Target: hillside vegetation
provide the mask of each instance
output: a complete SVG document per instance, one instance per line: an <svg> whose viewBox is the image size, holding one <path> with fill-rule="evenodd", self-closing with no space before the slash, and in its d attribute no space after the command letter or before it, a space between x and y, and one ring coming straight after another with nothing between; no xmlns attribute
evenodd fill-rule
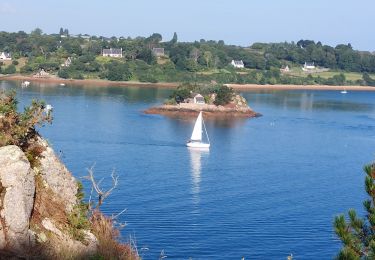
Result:
<svg viewBox="0 0 375 260"><path fill-rule="evenodd" d="M208 41L203 39L193 42L179 42L176 32L172 39L165 41L160 34L155 33L148 37L125 38L79 35L73 36L69 34L67 29L63 30L56 34L43 34L42 30L36 29L29 34L21 31L16 33L0 32L0 51L10 52L14 60L0 63L0 73L5 74L21 73L26 74L34 74L42 69L53 75L63 78L84 79L93 79L100 78L114 81L169 82L180 82L209 83L213 81L220 84L231 83L272 84L317 84L340 85L375 85L375 53L354 50L350 44L340 44L334 47L309 40L301 40L297 42L271 43L255 43L248 47L242 47L224 44L224 41ZM102 50L107 48L122 48L122 58L101 57ZM301 68L305 62L313 62L317 69L304 73ZM230 65L231 60L242 60L245 68L237 69ZM152 48L164 48L164 55L155 56ZM68 66L61 66L69 57L73 62ZM286 66L290 68L288 73L279 70Z"/></svg>

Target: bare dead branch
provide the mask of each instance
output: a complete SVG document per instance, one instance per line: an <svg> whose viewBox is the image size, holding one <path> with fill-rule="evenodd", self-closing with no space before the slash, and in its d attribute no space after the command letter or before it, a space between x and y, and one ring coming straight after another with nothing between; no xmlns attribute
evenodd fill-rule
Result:
<svg viewBox="0 0 375 260"><path fill-rule="evenodd" d="M89 174L90 175L85 177L90 180L92 184L92 188L98 195L98 202L96 206L96 208L100 207L105 199L108 197L117 186L118 184L118 180L119 176L116 173L114 169L111 174L112 182L112 186L106 191L100 188L100 185L104 179L103 177L98 183L95 179L94 174L94 169L93 171L94 165L89 169L87 169L87 170ZM91 194L90 196L90 201L91 199Z"/></svg>

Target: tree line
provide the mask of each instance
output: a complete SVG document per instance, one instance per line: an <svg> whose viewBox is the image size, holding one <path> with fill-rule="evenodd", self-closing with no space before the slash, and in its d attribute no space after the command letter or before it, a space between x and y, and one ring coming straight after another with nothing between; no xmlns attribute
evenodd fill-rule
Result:
<svg viewBox="0 0 375 260"><path fill-rule="evenodd" d="M176 81L205 82L216 81L220 83L289 84L335 84L341 82L343 78L340 74L328 79L311 76L300 78L280 74L279 69L286 65L299 67L306 61L313 62L319 66L344 72L357 72L365 74L360 82L350 82L344 78L345 84L353 84L370 85L374 83L369 73L375 73L375 57L374 53L354 50L350 44L341 44L333 47L309 40L301 40L296 43L255 43L248 47L243 47L226 44L222 41L201 40L193 42L179 42L176 32L171 40L163 40L162 35L156 32L148 37L110 37L82 35L71 36L68 29L61 28L58 34L44 34L41 29L35 29L29 34L22 31L13 33L5 32L0 32L0 51L10 52L15 61L21 58L27 58L26 65L19 69L21 73L32 73L42 69L59 75L64 78L103 78L111 80L135 80L151 82L164 81ZM123 48L123 59L98 59L104 48ZM232 60L243 60L246 69L241 74L229 64ZM0 64L0 73L10 74L15 72L15 66L5 66ZM156 47L164 48L166 56L158 58L151 50ZM69 56L73 61L70 67L60 66Z"/></svg>

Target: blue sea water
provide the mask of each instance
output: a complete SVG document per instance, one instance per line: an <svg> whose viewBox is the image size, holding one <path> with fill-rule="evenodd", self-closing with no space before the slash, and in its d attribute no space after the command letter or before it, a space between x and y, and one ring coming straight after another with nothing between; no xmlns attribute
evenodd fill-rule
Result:
<svg viewBox="0 0 375 260"><path fill-rule="evenodd" d="M158 259L162 251L170 259L284 259L292 253L295 259L329 259L334 257L341 246L334 233L332 224L335 216L353 207L363 214L362 202L365 198L363 165L373 161L375 152L375 92L352 92L344 95L337 91L255 91L242 93L252 108L264 116L254 119L223 121L205 121L211 142L210 152L201 152L187 149L184 144L191 134L194 119L170 118L158 115L145 115L143 110L163 102L172 91L154 88L133 88L32 84L28 89L21 89L19 82L1 81L0 89L17 88L21 107L34 98L41 98L54 107L54 124L39 129L75 176L80 179L87 174L87 169L94 165L95 174L98 179L105 178L104 185L110 186L110 174L114 169L120 176L119 186L105 202L102 209L106 214L116 214L127 209L118 219L128 225L122 230L122 237L125 242L132 236L143 259ZM89 193L88 181L82 179Z"/></svg>

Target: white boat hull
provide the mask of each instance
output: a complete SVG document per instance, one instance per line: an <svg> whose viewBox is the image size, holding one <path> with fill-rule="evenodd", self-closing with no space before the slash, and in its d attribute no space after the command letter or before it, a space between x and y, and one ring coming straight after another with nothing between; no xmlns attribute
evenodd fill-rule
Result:
<svg viewBox="0 0 375 260"><path fill-rule="evenodd" d="M210 144L209 143L193 142L189 142L185 145L188 147L195 148L201 148L206 149L210 147Z"/></svg>

